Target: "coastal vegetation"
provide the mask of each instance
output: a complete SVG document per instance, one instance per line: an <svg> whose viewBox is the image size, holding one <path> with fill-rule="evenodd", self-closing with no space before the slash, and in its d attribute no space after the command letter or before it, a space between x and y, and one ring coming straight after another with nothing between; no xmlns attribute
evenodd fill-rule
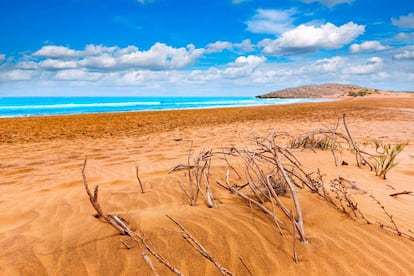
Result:
<svg viewBox="0 0 414 276"><path fill-rule="evenodd" d="M355 89L352 91L348 92L347 96L356 97L361 97L365 96L370 95L377 92L377 90L363 88L361 89Z"/></svg>
<svg viewBox="0 0 414 276"><path fill-rule="evenodd" d="M347 134L339 132L339 122L331 129L322 129L306 133L295 138L284 132L279 134L272 132L266 137L256 136L244 146L223 147L219 149L201 149L196 153L191 144L186 163L181 163L170 169L169 173L179 174L177 182L190 206L196 208L205 204L209 208L215 209L224 204L218 195L217 188L226 190L249 206L252 212L256 208L269 217L269 223L273 225L281 237L289 236L292 240L292 260L297 263L300 259L296 241L308 244L301 204L298 194L308 190L317 195L333 207L353 220L360 220L368 224L377 224L382 228L388 229L399 235L414 241L414 235L410 232L403 232L382 203L373 195L361 190L355 181L341 176L327 181L324 173L318 168L314 171L309 171L291 150L295 149L310 150L315 152L328 150L332 152L336 166L348 166L350 162L345 162L343 155L346 151L355 155L357 168L367 166L385 180L388 172L397 165L396 158L408 143L406 142L395 145L387 144L383 145L376 142L377 155L371 154L361 149L354 140L347 125L345 113L343 116L343 127ZM154 275L159 275L150 255L178 276L184 274L166 258L168 252L160 253L153 245L142 229L133 230L127 220L118 215L104 213L98 199L99 186L95 186L93 194L90 190L86 175L86 158L81 171L85 190L96 213L95 217L102 219L112 226L122 235L127 235L130 240L119 240L127 249L131 249L130 243L136 243L140 248L142 257ZM197 233L190 233L182 223L165 212L165 216L177 226L185 241L202 256L215 265L221 275L235 275L225 266L197 239ZM388 224L366 217L351 191L360 191L375 201L389 220ZM239 260L247 272L251 273L249 265L239 254ZM143 184L138 174L138 166L136 163L136 174L141 193L144 193ZM412 194L411 190L389 195L393 197L404 194ZM291 139L288 145L284 145L285 138Z"/></svg>

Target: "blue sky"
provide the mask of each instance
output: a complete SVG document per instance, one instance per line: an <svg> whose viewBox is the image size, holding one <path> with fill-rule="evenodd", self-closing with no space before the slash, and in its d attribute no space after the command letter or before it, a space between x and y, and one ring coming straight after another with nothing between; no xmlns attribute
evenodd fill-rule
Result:
<svg viewBox="0 0 414 276"><path fill-rule="evenodd" d="M407 0L229 0L73 0L27 1L0 1L0 96L166 96L183 96L187 95L204 96L250 96L299 85L323 83L350 83L374 88L396 90L414 90L414 2Z"/></svg>

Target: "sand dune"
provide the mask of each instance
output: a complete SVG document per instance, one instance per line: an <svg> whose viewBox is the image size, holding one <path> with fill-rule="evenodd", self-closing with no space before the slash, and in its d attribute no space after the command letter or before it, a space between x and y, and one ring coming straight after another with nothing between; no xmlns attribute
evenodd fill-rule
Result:
<svg viewBox="0 0 414 276"><path fill-rule="evenodd" d="M177 184L177 179L186 179L182 172L167 174L170 168L186 161L191 141L195 149L247 144L252 135L267 135L272 129L278 132L287 131L295 135L328 125L333 126L343 112L347 112L349 125L359 145L377 137L390 144L414 138L414 97L372 97L324 103L284 106L167 112L159 112L35 118L1 119L0 204L0 275L153 275L141 255L141 248L126 236L121 236L107 223L97 219L83 187L81 168L84 158L88 157L86 173L90 186L100 185L99 199L105 212L121 216L128 221L134 230L142 229L155 248L186 275L219 275L217 268L188 244L177 226L166 217L165 212L176 219L225 267L237 275L251 275L240 259L240 256L254 275L410 275L414 273L414 241L377 226L377 222L390 225L389 219L378 205L369 195L374 195L392 215L400 230L414 235L414 195L390 197L390 193L406 190L414 192L414 145L408 145L398 158L400 164L390 172L386 181L364 168L357 168L352 153L344 152L342 157L350 166L335 167L330 152L295 150L295 154L309 171L319 168L331 179L341 176L354 180L360 190L351 190L352 195L365 215L373 224L368 225L363 220L352 220L306 189L299 191L306 231L309 240L308 244L297 243L298 263L293 262L292 249L292 233L289 221L283 219L285 236L281 236L268 216L218 186L213 186L214 192L222 201L217 208L209 209L201 200L196 207L191 207ZM135 173L135 163L139 166L140 175L145 187L145 194L140 192ZM211 173L213 178L223 178L224 169L213 165ZM160 275L173 274L153 258L153 262ZM132 249L127 250L120 239L128 243ZM146 127L137 127L138 122Z"/></svg>

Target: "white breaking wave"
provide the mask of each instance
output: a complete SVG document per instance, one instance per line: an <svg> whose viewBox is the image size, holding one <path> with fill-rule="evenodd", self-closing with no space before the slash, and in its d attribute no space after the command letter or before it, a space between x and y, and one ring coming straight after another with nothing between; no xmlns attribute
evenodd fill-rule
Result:
<svg viewBox="0 0 414 276"><path fill-rule="evenodd" d="M228 104L232 105L243 104L249 104L258 103L257 100L236 100L238 101L230 100L227 101L225 100L221 101L203 101L185 102L177 102L172 104L179 105L219 105Z"/></svg>
<svg viewBox="0 0 414 276"><path fill-rule="evenodd" d="M96 103L74 104L54 104L38 105L34 105L12 106L0 106L0 109L5 109L3 110L11 109L15 110L16 109L62 109L69 108L90 107L118 107L129 106L150 105L158 105L162 103L158 102L121 102L119 103Z"/></svg>

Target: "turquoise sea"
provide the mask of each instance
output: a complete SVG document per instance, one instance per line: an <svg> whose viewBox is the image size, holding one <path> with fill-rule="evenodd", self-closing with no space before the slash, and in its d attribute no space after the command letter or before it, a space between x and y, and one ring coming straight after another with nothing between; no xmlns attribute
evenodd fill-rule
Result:
<svg viewBox="0 0 414 276"><path fill-rule="evenodd" d="M0 98L0 117L11 117L34 116L81 114L93 113L114 112L141 111L169 110L186 109L211 108L250 106L278 104L286 104L306 102L324 101L324 99L260 99L252 97L21 97L15 98Z"/></svg>

